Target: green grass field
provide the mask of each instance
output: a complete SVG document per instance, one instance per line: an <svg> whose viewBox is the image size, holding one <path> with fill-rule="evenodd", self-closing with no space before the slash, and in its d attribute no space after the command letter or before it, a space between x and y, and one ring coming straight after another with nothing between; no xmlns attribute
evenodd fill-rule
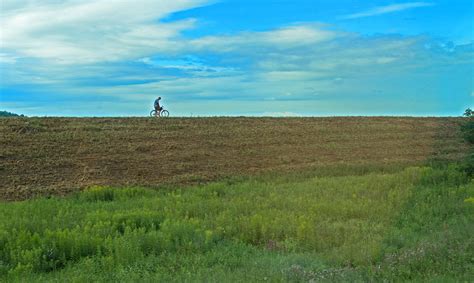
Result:
<svg viewBox="0 0 474 283"><path fill-rule="evenodd" d="M414 167L397 170L375 170L347 169L345 175L340 176L318 172L242 177L195 187L171 187L159 189L94 187L63 198L54 197L7 203L0 205L0 281L41 282L45 281L102 282L155 281L255 282L262 281L278 282L339 281L470 281L474 276L474 182L451 166L442 168Z"/></svg>

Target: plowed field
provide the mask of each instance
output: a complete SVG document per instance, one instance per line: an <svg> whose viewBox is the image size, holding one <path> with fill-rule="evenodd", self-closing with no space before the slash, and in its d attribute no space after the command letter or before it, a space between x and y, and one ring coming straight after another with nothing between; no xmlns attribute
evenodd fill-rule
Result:
<svg viewBox="0 0 474 283"><path fill-rule="evenodd" d="M39 195L57 194L61 195L93 185L158 187L167 184L184 184L205 182L227 177L252 175L270 172L280 172L284 173L341 166L373 166L418 165L433 159L454 160L463 156L467 148L460 136L459 129L460 118L341 117L337 118L173 118L163 119L139 118L0 118L0 200L20 200Z"/></svg>

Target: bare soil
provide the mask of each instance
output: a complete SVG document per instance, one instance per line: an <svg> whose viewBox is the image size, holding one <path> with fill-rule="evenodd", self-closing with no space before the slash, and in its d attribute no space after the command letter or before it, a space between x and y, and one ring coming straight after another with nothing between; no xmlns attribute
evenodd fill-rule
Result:
<svg viewBox="0 0 474 283"><path fill-rule="evenodd" d="M165 119L145 118L0 118L0 200L20 200L39 195L62 195L94 185L159 187L166 184L184 184L205 182L233 176L253 175L268 172L290 172L340 164L373 165L401 164L418 165L434 159L455 160L465 156L467 148L460 136L459 127L461 119L455 118L360 117L340 117L336 118L169 118Z"/></svg>

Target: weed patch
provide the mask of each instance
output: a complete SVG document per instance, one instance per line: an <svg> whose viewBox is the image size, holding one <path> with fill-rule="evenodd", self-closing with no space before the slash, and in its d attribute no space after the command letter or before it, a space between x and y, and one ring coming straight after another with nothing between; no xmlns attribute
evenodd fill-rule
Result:
<svg viewBox="0 0 474 283"><path fill-rule="evenodd" d="M188 188L175 188L171 190L154 190L135 188L94 187L66 198L39 199L0 205L0 276L1 280L54 281L72 280L77 281L238 281L386 281L409 280L467 280L473 273L473 245L474 183L455 166L436 168L416 167L390 173L379 172L349 176L318 176L235 179Z"/></svg>

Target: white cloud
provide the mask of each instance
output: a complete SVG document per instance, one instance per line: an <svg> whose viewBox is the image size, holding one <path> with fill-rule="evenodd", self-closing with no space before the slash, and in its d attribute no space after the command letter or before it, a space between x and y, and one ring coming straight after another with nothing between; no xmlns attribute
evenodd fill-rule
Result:
<svg viewBox="0 0 474 283"><path fill-rule="evenodd" d="M0 49L8 51L14 50L18 56L49 59L61 63L84 63L119 60L143 57L149 54L165 50L170 51L176 48L176 40L182 31L194 27L194 19L163 23L158 21L173 13L203 5L210 1L200 0L196 1L188 0L163 1L145 0L128 1L114 0L93 0L77 1L73 0L59 1L37 1L2 1L0 24L2 31L0 35Z"/></svg>
<svg viewBox="0 0 474 283"><path fill-rule="evenodd" d="M290 46L306 44L312 44L320 42L329 40L335 38L336 34L335 32L324 30L319 27L315 25L297 25L285 27L268 32L254 33L254 36L261 38L261 42L270 44L285 45L290 45Z"/></svg>
<svg viewBox="0 0 474 283"><path fill-rule="evenodd" d="M225 75L236 74L236 70L234 68L230 67L213 66L206 64L198 59L191 56L187 56L182 59L167 60L161 59L154 59L147 57L139 59L137 62L141 62L151 67L156 68L169 69L181 71L195 76L206 76Z"/></svg>
<svg viewBox="0 0 474 283"><path fill-rule="evenodd" d="M301 116L300 114L292 112L284 111L286 112L265 112L261 115L263 116L276 117L297 117Z"/></svg>
<svg viewBox="0 0 474 283"><path fill-rule="evenodd" d="M319 78L324 77L325 74L319 72L301 68L300 70L288 71L279 71L278 69L267 71L263 71L259 77L264 80L273 82L284 81L306 81Z"/></svg>
<svg viewBox="0 0 474 283"><path fill-rule="evenodd" d="M85 64L126 60L134 60L156 54L174 55L186 52L196 52L210 50L217 52L228 52L244 49L252 50L256 46L271 48L286 49L329 41L338 36L337 32L324 29L321 24L303 24L291 25L272 30L259 32L243 32L232 35L218 36L207 36L188 41L181 36L182 31L194 28L197 20L191 19L167 22L160 21L172 13L208 4L214 0L186 0L166 1L144 0L131 1L111 0L86 0L82 1L70 0L59 1L55 0L11 1L3 0L0 18L0 25L2 29L0 36L0 49L3 54L16 53L15 58L38 58L48 60L50 64ZM1 60L14 62L13 58L8 59L6 54Z"/></svg>
<svg viewBox="0 0 474 283"><path fill-rule="evenodd" d="M433 6L434 4L435 3L427 2L411 2L409 3L395 4L384 6L377 7L366 11L348 15L342 16L341 19L354 19L373 16L390 13L421 7Z"/></svg>
<svg viewBox="0 0 474 283"><path fill-rule="evenodd" d="M0 63L11 64L15 64L18 58L18 57L11 54L1 53L0 54Z"/></svg>
<svg viewBox="0 0 474 283"><path fill-rule="evenodd" d="M313 24L299 24L279 28L274 30L259 32L244 32L234 35L212 36L207 36L190 41L190 46L195 49L210 49L215 52L230 52L249 48L255 52L256 46L277 49L282 49L291 48L324 42L332 40L338 36L338 32L323 29L323 25Z"/></svg>

